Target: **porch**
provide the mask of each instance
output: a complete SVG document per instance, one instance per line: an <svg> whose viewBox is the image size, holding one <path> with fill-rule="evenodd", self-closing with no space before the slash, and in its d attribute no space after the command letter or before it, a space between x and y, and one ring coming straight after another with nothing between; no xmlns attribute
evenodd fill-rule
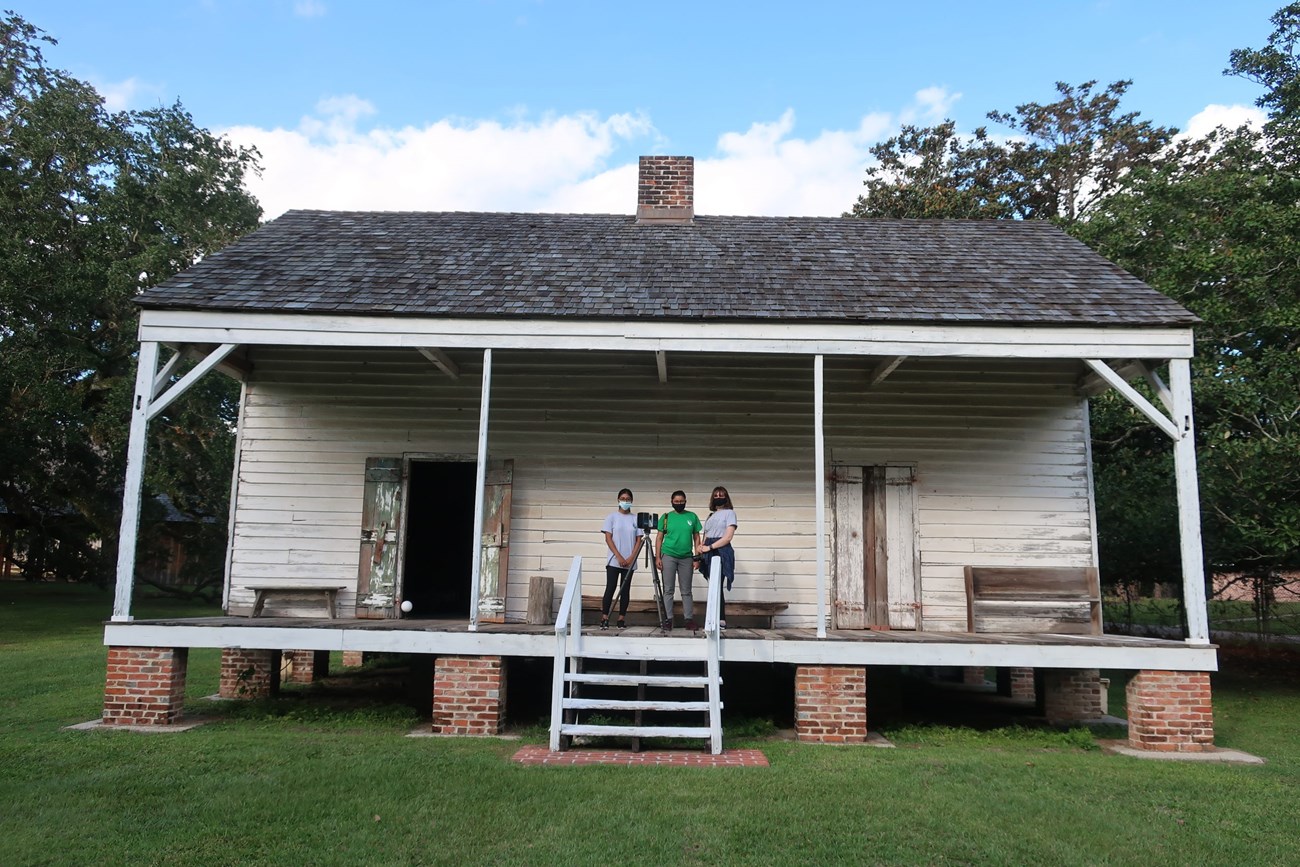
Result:
<svg viewBox="0 0 1300 867"><path fill-rule="evenodd" d="M1199 751L1214 748L1208 672L1218 670L1215 647L1164 639L1109 635L826 630L823 638L809 628L735 628L720 635L711 598L704 633L665 633L649 625L587 634L561 620L559 626L450 620L215 617L107 623L105 641L111 646L104 722L112 724L169 724L181 716L189 647L222 648L222 695L229 698L269 696L279 681L281 652L292 648L295 667L306 660L310 680L327 651L380 652L434 656L432 731L443 734L488 735L499 734L505 721L509 658L552 658L551 750L562 749L574 735L667 737L708 738L713 754L722 752L722 665L767 663L793 665L796 730L801 741L864 744L868 735L868 672L906 667L958 667L983 677L985 668L997 668L1000 693L1037 702L1048 722L1060 724L1093 721L1106 714L1101 669L1129 669L1138 672L1128 685L1129 744L1146 750ZM642 725L642 712L704 712L708 725ZM582 724L576 715L605 709L634 713L633 725ZM580 685L598 693L636 687L635 699L579 695ZM685 688L708 689L706 701L684 701L669 697ZM681 674L680 665L700 664L702 675ZM668 673L652 673L650 665L667 662ZM598 674L586 666L593 660L605 666Z"/></svg>
<svg viewBox="0 0 1300 867"><path fill-rule="evenodd" d="M1169 639L1115 635L848 630L829 628L821 639L814 628L760 628L730 627L719 643L719 659L724 662L811 664L991 667L1147 669L1216 672L1216 646ZM464 656L552 657L557 649L554 625L479 622L475 630L466 619L387 619L218 616L214 617L107 622L104 641L107 646L382 652ZM634 625L622 630L582 632L584 652L631 659L656 657L701 646L705 639L680 628L666 636L655 627Z"/></svg>

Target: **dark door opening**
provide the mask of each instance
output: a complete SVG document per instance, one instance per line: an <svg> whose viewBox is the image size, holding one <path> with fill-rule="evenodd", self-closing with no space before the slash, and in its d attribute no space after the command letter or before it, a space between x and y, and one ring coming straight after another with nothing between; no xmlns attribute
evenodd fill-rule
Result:
<svg viewBox="0 0 1300 867"><path fill-rule="evenodd" d="M411 603L411 611L403 616L414 618L469 617L472 591L473 524L476 472L473 462L412 461L409 474L405 553L401 599Z"/></svg>

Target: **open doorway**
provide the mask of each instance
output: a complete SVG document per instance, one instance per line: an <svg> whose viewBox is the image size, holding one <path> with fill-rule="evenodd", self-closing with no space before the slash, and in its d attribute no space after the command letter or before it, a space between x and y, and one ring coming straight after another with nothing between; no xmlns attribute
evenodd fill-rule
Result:
<svg viewBox="0 0 1300 867"><path fill-rule="evenodd" d="M411 611L403 616L413 618L468 618L471 605L471 585L476 468L473 462L411 460L409 471L405 552L401 599L411 603Z"/></svg>

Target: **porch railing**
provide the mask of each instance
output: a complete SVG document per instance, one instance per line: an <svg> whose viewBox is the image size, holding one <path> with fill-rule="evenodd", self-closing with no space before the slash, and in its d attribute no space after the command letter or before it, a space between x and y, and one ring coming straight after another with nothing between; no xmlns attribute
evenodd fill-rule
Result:
<svg viewBox="0 0 1300 867"><path fill-rule="evenodd" d="M556 644L553 678L550 749L557 752L560 748L566 664L571 650L573 658L581 654L582 638L581 585L581 556L574 556L560 604L555 626ZM570 631L572 631L573 641L569 642Z"/></svg>
<svg viewBox="0 0 1300 867"><path fill-rule="evenodd" d="M710 751L715 755L722 753L721 703L720 696L720 616L722 571L720 557L715 556L709 559L710 572L707 593L706 617L704 626L707 649L706 667L707 665L710 739Z"/></svg>

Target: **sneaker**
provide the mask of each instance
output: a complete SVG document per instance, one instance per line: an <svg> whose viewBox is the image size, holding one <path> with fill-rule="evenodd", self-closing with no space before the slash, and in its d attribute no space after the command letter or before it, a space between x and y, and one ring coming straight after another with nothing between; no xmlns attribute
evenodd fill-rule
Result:
<svg viewBox="0 0 1300 867"><path fill-rule="evenodd" d="M608 618L606 617L602 617L599 624L599 629L603 631L608 629L609 625Z"/></svg>
<svg viewBox="0 0 1300 867"><path fill-rule="evenodd" d="M663 620L660 625L661 630L666 634L672 631L672 620Z"/></svg>
<svg viewBox="0 0 1300 867"><path fill-rule="evenodd" d="M727 627L725 620L720 620L718 626L720 631L725 631Z"/></svg>
<svg viewBox="0 0 1300 867"><path fill-rule="evenodd" d="M692 619L688 619L685 624L685 628L690 631L693 632L697 631L696 622Z"/></svg>
<svg viewBox="0 0 1300 867"><path fill-rule="evenodd" d="M620 616L617 620L616 624L617 628L621 630L626 628L626 623L624 617Z"/></svg>

